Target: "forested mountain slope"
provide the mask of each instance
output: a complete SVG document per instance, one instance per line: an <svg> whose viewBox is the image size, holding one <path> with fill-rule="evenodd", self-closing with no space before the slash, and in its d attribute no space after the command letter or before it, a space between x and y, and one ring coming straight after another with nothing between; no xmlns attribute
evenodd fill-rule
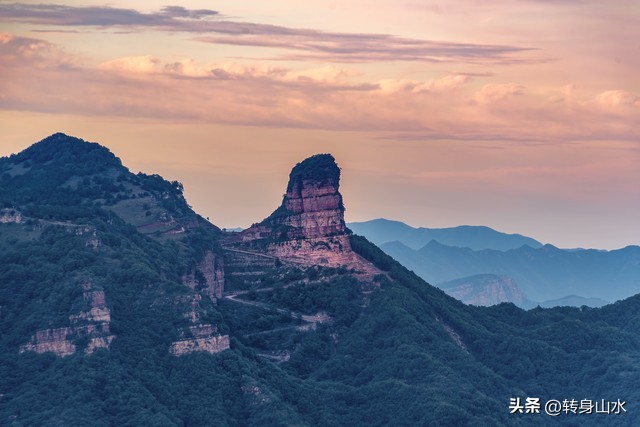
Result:
<svg viewBox="0 0 640 427"><path fill-rule="evenodd" d="M15 156L0 159L0 354L0 425L155 425L159 426L256 425L420 425L482 426L511 425L636 425L640 420L638 413L640 369L640 298L634 297L600 309L536 309L526 312L508 303L484 309L464 305L423 281L362 237L352 235L344 225L344 205L339 191L340 173L331 155L314 156L294 167L284 200L270 217L241 233L224 233L194 213L183 198L180 184L152 175L133 175L104 147L57 133ZM510 414L510 398L540 397L543 405L549 399L626 400L624 413L583 415Z"/></svg>

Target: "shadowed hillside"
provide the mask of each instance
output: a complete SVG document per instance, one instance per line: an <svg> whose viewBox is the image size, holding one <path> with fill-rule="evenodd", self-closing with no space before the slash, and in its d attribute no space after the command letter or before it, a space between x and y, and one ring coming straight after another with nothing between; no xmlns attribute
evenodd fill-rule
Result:
<svg viewBox="0 0 640 427"><path fill-rule="evenodd" d="M194 213L183 198L180 183L166 181L156 175L132 174L105 148L57 133L15 156L0 159L2 217L0 231L0 423L4 425L152 425L156 426L319 425L441 425L445 426L548 425L637 425L640 369L640 298L635 297L598 309L559 308L524 311L509 303L486 308L465 306L415 275L361 236L352 235L344 226L344 206L339 190L340 172L332 156L313 157L294 167L284 200L273 215L240 233L224 233ZM551 399L626 400L625 413L581 415L510 414L510 398L539 397L543 403Z"/></svg>

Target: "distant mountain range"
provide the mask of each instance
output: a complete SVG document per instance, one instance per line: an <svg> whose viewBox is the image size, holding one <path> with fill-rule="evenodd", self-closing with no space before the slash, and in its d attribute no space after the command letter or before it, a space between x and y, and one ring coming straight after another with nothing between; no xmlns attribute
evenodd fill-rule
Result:
<svg viewBox="0 0 640 427"><path fill-rule="evenodd" d="M440 283L438 286L448 294L458 299L464 303L485 306L495 305L504 302L511 302L519 306L525 306L527 302L526 296L517 285L514 280L506 276L500 276L492 274L479 274L472 276L453 280L448 282Z"/></svg>
<svg viewBox="0 0 640 427"><path fill-rule="evenodd" d="M504 234L486 227L459 227L438 230L441 236L440 240L433 238L416 250L416 245L425 240L432 230L421 228L417 229L395 221L375 220L369 222L348 224L355 233L361 233L378 244L383 250L430 283L440 284L454 280L484 274L506 276L515 281L528 300L550 303L555 300L557 304L582 303L599 305L602 301L614 301L640 292L640 247L633 246L611 251L584 249L563 250L549 244L545 245L525 236ZM393 239L393 229L400 231L398 238ZM483 243L479 236L487 236ZM527 241L535 243L517 245ZM567 299L570 294L575 297Z"/></svg>
<svg viewBox="0 0 640 427"><path fill-rule="evenodd" d="M366 237L373 243L379 246L388 242L398 241L410 248L416 250L420 249L433 240L448 246L465 247L475 250L489 249L502 250L515 249L525 245L535 248L540 248L543 244L532 238L517 234L508 234L497 231L485 226L472 226L466 225L448 228L415 228L401 222L384 219L376 219L369 221L348 223L348 227L355 233Z"/></svg>
<svg viewBox="0 0 640 427"><path fill-rule="evenodd" d="M439 283L438 286L448 294L467 304L486 306L496 305L505 302L510 302L527 309L533 308L538 306L547 308L551 307L566 306L579 307L583 306L594 307L602 307L609 302L598 298L587 298L575 295L570 295L562 298L540 302L529 300L517 284L515 280L508 276L500 276L493 274L479 274L472 276L457 279L447 282Z"/></svg>

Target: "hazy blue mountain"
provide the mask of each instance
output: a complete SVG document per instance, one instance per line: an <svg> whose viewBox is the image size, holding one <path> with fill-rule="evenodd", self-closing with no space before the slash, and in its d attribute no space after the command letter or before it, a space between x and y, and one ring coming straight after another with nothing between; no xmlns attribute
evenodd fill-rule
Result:
<svg viewBox="0 0 640 427"><path fill-rule="evenodd" d="M413 249L420 249L432 240L436 240L444 245L469 248L475 250L488 249L503 250L514 249L526 245L536 248L543 245L534 239L518 234L508 234L497 231L485 226L472 226L466 225L449 228L415 228L401 222L384 219L375 219L367 222L354 222L347 224L350 229L357 234L367 237L370 241L379 246L387 242L398 241Z"/></svg>
<svg viewBox="0 0 640 427"><path fill-rule="evenodd" d="M520 288L514 279L508 276L500 276L492 274L480 274L472 276L465 277L437 284L437 286L451 296L467 304L482 306L496 305L505 302L509 302L528 310L537 306L546 308L559 307L580 307L584 306L596 308L609 304L608 301L598 298L587 298L576 295L571 295L561 298L539 302L530 300Z"/></svg>
<svg viewBox="0 0 640 427"><path fill-rule="evenodd" d="M610 251L592 250L578 250L566 251L550 245L537 248L526 246L505 251L487 249L476 251L470 249L444 245L434 240L417 251L399 242L391 242L380 245L383 250L430 283L441 283L464 277L482 274L506 275L514 279L529 299L536 301L546 301L565 297L569 295L579 295L586 298L597 298L607 301L613 301L631 296L640 292L640 246L630 246L617 250Z"/></svg>
<svg viewBox="0 0 640 427"><path fill-rule="evenodd" d="M522 307L526 306L526 296L520 289L515 281L511 278L507 276L500 276L492 274L479 274L442 283L438 283L437 286L442 289L449 295L467 304L483 306L490 306L505 302L510 302Z"/></svg>

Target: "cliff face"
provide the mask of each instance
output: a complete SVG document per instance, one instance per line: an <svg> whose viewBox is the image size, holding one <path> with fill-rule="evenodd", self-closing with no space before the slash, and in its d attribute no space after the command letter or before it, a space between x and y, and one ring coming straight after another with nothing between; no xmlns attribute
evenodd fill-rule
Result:
<svg viewBox="0 0 640 427"><path fill-rule="evenodd" d="M38 353L52 352L61 357L67 356L75 353L77 349L77 343L80 338L86 338L85 354L90 354L100 348L108 348L116 335L110 334L110 311L106 304L104 291L94 288L91 282L86 282L82 285L85 310L69 316L70 326L60 328L39 330L30 338L29 342L20 347L20 352L31 351Z"/></svg>
<svg viewBox="0 0 640 427"><path fill-rule="evenodd" d="M309 158L295 166L291 172L287 190L281 205L274 213L260 223L242 232L242 240L247 241L259 239L268 239L279 241L320 238L345 234L347 229L344 220L344 207L342 197L339 191L340 170L337 165L334 158L329 154L321 154Z"/></svg>
<svg viewBox="0 0 640 427"><path fill-rule="evenodd" d="M216 254L212 251L207 251L201 262L197 265L195 269L187 274L182 279L184 284L192 289L201 290L206 294L214 301L222 297L224 289L224 274L223 261L222 257Z"/></svg>
<svg viewBox="0 0 640 427"><path fill-rule="evenodd" d="M311 157L297 164L291 171L286 193L280 206L268 218L244 231L236 239L236 246L260 245L265 248L267 253L282 260L300 264L333 266L331 267L347 266L373 273L374 268L351 250L348 236L349 232L345 224L343 198L339 191L340 170L331 154L320 154Z"/></svg>
<svg viewBox="0 0 640 427"><path fill-rule="evenodd" d="M489 306L498 304L504 302L511 302L521 307L526 300L526 296L519 288L514 280L507 276L499 276L487 274L468 277L445 283L440 285L447 294L467 304L482 306Z"/></svg>
<svg viewBox="0 0 640 427"><path fill-rule="evenodd" d="M216 326L208 324L202 324L204 325L192 326L182 333L181 339L173 343L170 348L170 351L173 355L178 356L195 352L204 352L212 354L220 352L229 349L229 335L220 335Z"/></svg>
<svg viewBox="0 0 640 427"><path fill-rule="evenodd" d="M38 353L52 352L62 357L74 354L76 350L76 346L72 341L73 332L72 328L65 327L63 328L49 329L39 330L33 335L28 343L20 347L20 352L32 351Z"/></svg>
<svg viewBox="0 0 640 427"><path fill-rule="evenodd" d="M177 307L186 308L183 314L190 322L190 326L181 329L179 339L170 344L169 352L175 356L180 356L195 352L217 353L230 348L229 336L220 334L217 325L201 322L207 311L203 304L203 294L208 295L213 302L222 297L224 277L221 269L222 267L221 258L216 256L212 252L208 252L193 274L186 276L188 280L183 279L184 284L197 291L190 295L176 299Z"/></svg>

